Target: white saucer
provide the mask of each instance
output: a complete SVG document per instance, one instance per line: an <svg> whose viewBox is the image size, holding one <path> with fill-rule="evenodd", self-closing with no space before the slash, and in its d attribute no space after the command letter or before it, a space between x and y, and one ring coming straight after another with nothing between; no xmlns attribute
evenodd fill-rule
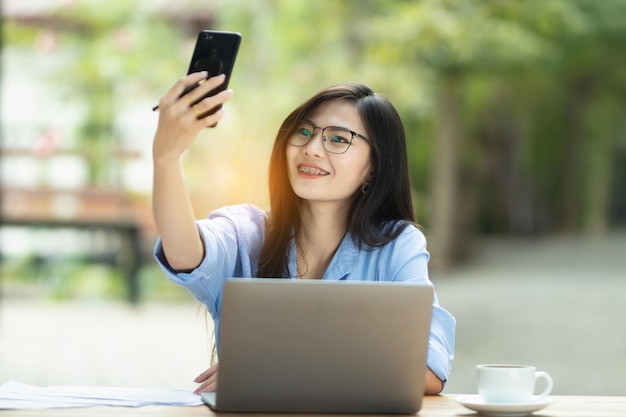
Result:
<svg viewBox="0 0 626 417"><path fill-rule="evenodd" d="M524 403L486 403L480 395L464 395L456 398L456 401L468 409L476 411L485 416L519 417L526 416L534 412L542 409L552 403L552 398L546 397L538 400L535 396L530 402Z"/></svg>

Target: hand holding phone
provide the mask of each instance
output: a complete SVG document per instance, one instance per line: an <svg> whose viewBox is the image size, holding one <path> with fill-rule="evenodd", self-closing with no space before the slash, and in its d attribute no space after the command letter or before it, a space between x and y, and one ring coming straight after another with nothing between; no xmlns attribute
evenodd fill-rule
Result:
<svg viewBox="0 0 626 417"><path fill-rule="evenodd" d="M241 39L241 34L234 32L228 32L203 30L199 33L189 67L187 74L203 71L207 71L207 79L223 73L226 78L221 85L204 95L190 103L192 107L204 99L227 89L234 65ZM180 97L184 96L198 87L201 83L195 83L185 88ZM198 119L204 118L220 109L221 105L215 107L208 111L198 115ZM155 106L152 110L157 110L159 106Z"/></svg>

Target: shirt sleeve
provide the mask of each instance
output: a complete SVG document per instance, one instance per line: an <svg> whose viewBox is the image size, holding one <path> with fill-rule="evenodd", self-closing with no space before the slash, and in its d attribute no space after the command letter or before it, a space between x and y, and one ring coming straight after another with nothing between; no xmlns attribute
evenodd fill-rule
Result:
<svg viewBox="0 0 626 417"><path fill-rule="evenodd" d="M422 232L414 226L408 226L398 237L395 241L391 243L388 268L395 273L393 280L419 283L433 285L428 276L428 261L430 256L427 250L426 239ZM438 299L435 292L433 299L433 305L427 357L427 366L445 383L448 378L454 356L455 334L456 321L452 315L439 305Z"/></svg>
<svg viewBox="0 0 626 417"><path fill-rule="evenodd" d="M251 277L256 270L258 263L258 256L263 239L264 229L265 213L256 207L249 205L223 207L213 212L205 219L196 222L205 249L205 253L200 265L190 272L181 272L171 267L167 261L163 249L160 237L157 241L154 252L155 258L169 280L184 287L197 299L206 305L211 315L215 317L219 312L222 288L225 280L231 277Z"/></svg>

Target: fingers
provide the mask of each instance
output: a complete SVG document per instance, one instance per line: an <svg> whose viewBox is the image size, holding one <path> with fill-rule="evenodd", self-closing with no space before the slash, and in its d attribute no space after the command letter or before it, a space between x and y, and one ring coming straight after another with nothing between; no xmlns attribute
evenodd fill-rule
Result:
<svg viewBox="0 0 626 417"><path fill-rule="evenodd" d="M213 96L208 97L196 104L190 106L196 117L204 121L204 125L209 127L214 124L222 118L223 114L220 107L223 104L231 98L233 94L233 90L225 90Z"/></svg>
<svg viewBox="0 0 626 417"><path fill-rule="evenodd" d="M207 380L208 378L217 373L218 368L218 364L215 364L209 368L205 371L203 372L194 379L194 382L199 383Z"/></svg>
<svg viewBox="0 0 626 417"><path fill-rule="evenodd" d="M194 389L194 394L198 394L202 392L215 392L217 389L217 381L216 379L212 379L202 384L195 390Z"/></svg>
<svg viewBox="0 0 626 417"><path fill-rule="evenodd" d="M210 90L220 85L219 77L214 81L214 77L203 83L193 92L194 96L186 95L179 98L176 94L181 91L193 80L198 81L198 77L203 78L198 73L182 78L159 102L160 111L159 124L166 137L181 137L181 135L193 137L201 130L205 128L215 127L225 114L220 106L230 99L233 94L233 90L226 90L202 100L194 105L192 98L198 95L206 94L206 87ZM172 95L177 97L172 103Z"/></svg>
<svg viewBox="0 0 626 417"><path fill-rule="evenodd" d="M193 73L179 80L159 102L160 111L163 113L167 112L171 117L179 118L185 126L199 128L210 127L214 127L223 116L223 112L219 110L223 104L231 98L233 90L225 90L203 99L201 99L221 85L226 80L223 74L206 79L207 72L200 72L198 73ZM198 85L195 89L181 96L181 94L194 85ZM203 120L199 123L195 123L196 120Z"/></svg>
<svg viewBox="0 0 626 417"><path fill-rule="evenodd" d="M191 103L196 102L213 90L223 84L225 80L225 74L222 74L206 79L199 80L197 83L200 85L192 91L188 92L185 96ZM194 85L195 83L191 84Z"/></svg>
<svg viewBox="0 0 626 417"><path fill-rule="evenodd" d="M203 392L214 392L217 388L217 378L218 364L215 364L195 378L194 382L202 384L193 392L196 394Z"/></svg>
<svg viewBox="0 0 626 417"><path fill-rule="evenodd" d="M186 95L181 97L181 93L189 86L205 79L207 72L201 72L188 75L179 80L159 101L159 120L153 143L153 158L160 160L177 160L188 148L193 142L201 130L210 127L215 127L225 113L220 109L205 117L212 110L229 100L232 95L232 90L225 90L211 97L206 98L195 104L191 100L199 94L199 97L223 83L223 78L213 77L198 86L190 98Z"/></svg>
<svg viewBox="0 0 626 417"><path fill-rule="evenodd" d="M187 88L201 81L201 80L205 80L208 74L205 70L201 72L193 73L186 76L177 81L170 89L161 99L159 102L159 108L162 110L167 107L171 106L175 104L179 101L181 95L185 90Z"/></svg>
<svg viewBox="0 0 626 417"><path fill-rule="evenodd" d="M215 127L223 115L220 111L221 107L232 95L232 90L225 90L215 94L215 90L225 82L225 74L220 74L205 81L201 80L198 87L183 97L185 99L196 116L197 119L206 119L203 127ZM209 116L215 116L208 119L206 118Z"/></svg>

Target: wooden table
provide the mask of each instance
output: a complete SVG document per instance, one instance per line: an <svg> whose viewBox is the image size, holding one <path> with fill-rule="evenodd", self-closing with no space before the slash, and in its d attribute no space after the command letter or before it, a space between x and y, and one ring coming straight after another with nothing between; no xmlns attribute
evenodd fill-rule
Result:
<svg viewBox="0 0 626 417"><path fill-rule="evenodd" d="M138 408L108 407L101 407L66 409L34 410L0 410L0 417L48 417L52 416L65 417L81 416L88 417L132 417L139 416L162 417L209 417L213 416L236 417L262 417L268 415L255 413L247 414L225 413L214 413L206 406L192 407L156 406L147 406ZM532 414L533 417L626 417L626 397L578 396L552 396L553 403L544 409ZM440 396L428 396L424 398L423 406L418 415L424 417L478 416L478 414L459 405L454 399L457 395L442 395ZM330 417L348 417L357 415L335 415L325 414L319 416ZM302 414L299 416L308 417L316 416L312 414ZM289 414L280 414L279 417L289 417Z"/></svg>

